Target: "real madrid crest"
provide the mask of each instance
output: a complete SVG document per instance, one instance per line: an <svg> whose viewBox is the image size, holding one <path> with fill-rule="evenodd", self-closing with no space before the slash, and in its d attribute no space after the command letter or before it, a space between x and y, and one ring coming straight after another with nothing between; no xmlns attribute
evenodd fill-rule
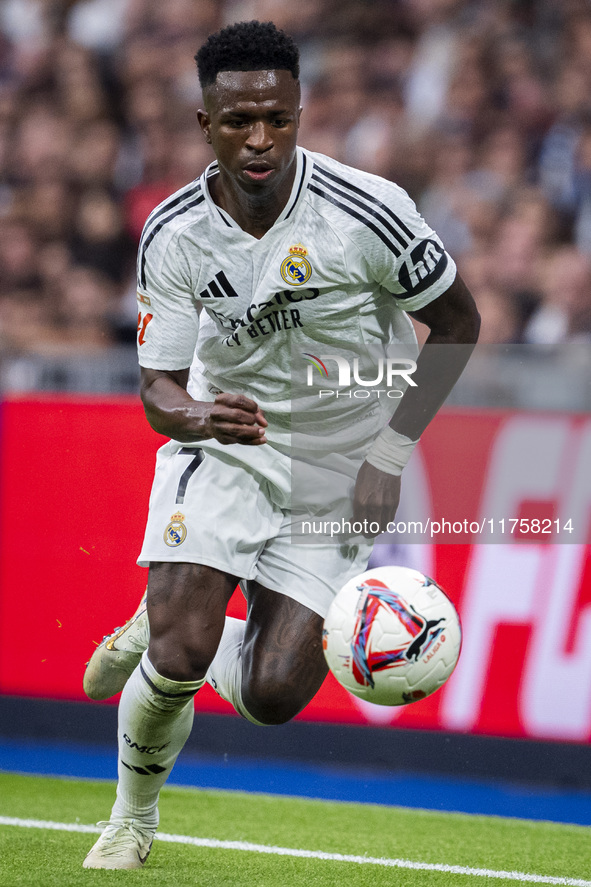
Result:
<svg viewBox="0 0 591 887"><path fill-rule="evenodd" d="M182 513L177 512L171 516L171 521L167 526L164 532L164 540L167 545L171 547L177 547L183 543L187 535L187 529L183 522L185 517Z"/></svg>
<svg viewBox="0 0 591 887"><path fill-rule="evenodd" d="M286 283L296 286L301 286L309 280L312 272L312 267L310 262L307 257L308 253L307 249L300 243L290 247L289 251L290 255L282 261L280 269L281 276Z"/></svg>

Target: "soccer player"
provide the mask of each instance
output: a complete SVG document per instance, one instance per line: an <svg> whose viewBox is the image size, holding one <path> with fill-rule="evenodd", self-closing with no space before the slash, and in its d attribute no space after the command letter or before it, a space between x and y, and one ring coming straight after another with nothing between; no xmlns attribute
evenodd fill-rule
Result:
<svg viewBox="0 0 591 887"><path fill-rule="evenodd" d="M205 109L197 112L200 127L217 158L199 178L164 201L147 219L138 254L138 342L142 398L150 425L172 439L159 451L140 563L149 566L146 619L143 607L121 633L133 639L120 653L115 635L95 655L116 655L123 692L119 708L119 783L109 823L83 863L87 868L138 869L145 862L158 824L158 794L191 730L195 694L206 680L246 718L257 725L282 724L296 715L312 698L327 675L321 640L323 617L334 594L350 578L365 569L375 535L396 512L401 472L418 438L451 389L479 332L477 310L451 259L405 193L394 184L297 147L300 101L298 47L271 23L248 22L230 26L209 37L196 56ZM468 345L445 354L424 348L410 383L388 425L370 400L351 403L354 421L342 410L335 427L348 426L344 454L332 453L330 436L317 466L323 478L337 461L354 486L352 516L370 529L347 539L292 543L294 512L291 506L290 418L297 410L292 387L292 355L322 356L330 343L350 357L373 346L417 345L408 313L430 327L427 344ZM247 621L225 618L227 602L240 581L248 602ZM139 662L127 681L127 664ZM87 690L99 692L87 676Z"/></svg>

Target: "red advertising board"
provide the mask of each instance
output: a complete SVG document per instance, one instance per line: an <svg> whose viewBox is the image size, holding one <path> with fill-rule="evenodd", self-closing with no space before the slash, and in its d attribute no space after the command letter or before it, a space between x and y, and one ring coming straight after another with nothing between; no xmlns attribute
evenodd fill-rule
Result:
<svg viewBox="0 0 591 887"><path fill-rule="evenodd" d="M413 530L403 544L376 546L376 562L403 562L420 567L444 586L460 611L464 633L463 651L455 674L440 692L418 703L398 709L366 705L345 692L331 677L299 718L344 723L362 723L587 742L591 740L591 566L588 546L591 520L591 419L577 415L447 410L434 420L405 472L404 496L397 520ZM84 699L81 687L84 664L96 643L134 610L146 582L146 571L134 565L142 537L156 450L162 439L150 430L136 399L106 399L83 396L7 400L0 407L0 693L62 699ZM198 709L230 713L231 709L207 687L198 696ZM245 610L238 593L229 605L234 616Z"/></svg>

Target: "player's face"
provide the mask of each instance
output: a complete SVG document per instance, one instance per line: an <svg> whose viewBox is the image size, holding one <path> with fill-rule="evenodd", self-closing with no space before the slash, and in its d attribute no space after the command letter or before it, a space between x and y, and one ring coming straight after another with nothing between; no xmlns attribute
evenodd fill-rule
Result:
<svg viewBox="0 0 591 887"><path fill-rule="evenodd" d="M252 195L277 190L282 184L290 183L293 173L300 114L300 86L288 70L272 70L271 71L219 72L215 84L203 91L207 111L198 111L199 121L206 139L212 146L218 161L222 176L227 175L243 190Z"/></svg>

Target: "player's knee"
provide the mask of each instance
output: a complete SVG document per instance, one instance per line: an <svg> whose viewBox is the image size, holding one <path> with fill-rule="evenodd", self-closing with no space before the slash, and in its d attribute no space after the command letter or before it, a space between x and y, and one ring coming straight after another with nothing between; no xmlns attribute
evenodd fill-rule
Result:
<svg viewBox="0 0 591 887"><path fill-rule="evenodd" d="M179 682L192 682L200 680L204 677L211 661L211 654L189 643L183 643L178 640L169 638L151 638L148 654L150 661L156 670L162 677Z"/></svg>
<svg viewBox="0 0 591 887"><path fill-rule="evenodd" d="M288 722L300 711L300 707L294 705L292 701L284 698L269 696L262 698L254 696L243 690L242 697L244 706L253 719L264 725L272 726L284 724Z"/></svg>
<svg viewBox="0 0 591 887"><path fill-rule="evenodd" d="M307 703L308 699L302 699L300 694L287 682L282 681L277 675L273 674L264 675L259 673L243 681L241 692L243 704L250 715L255 719L263 724L270 725L278 725L286 723L298 714Z"/></svg>

